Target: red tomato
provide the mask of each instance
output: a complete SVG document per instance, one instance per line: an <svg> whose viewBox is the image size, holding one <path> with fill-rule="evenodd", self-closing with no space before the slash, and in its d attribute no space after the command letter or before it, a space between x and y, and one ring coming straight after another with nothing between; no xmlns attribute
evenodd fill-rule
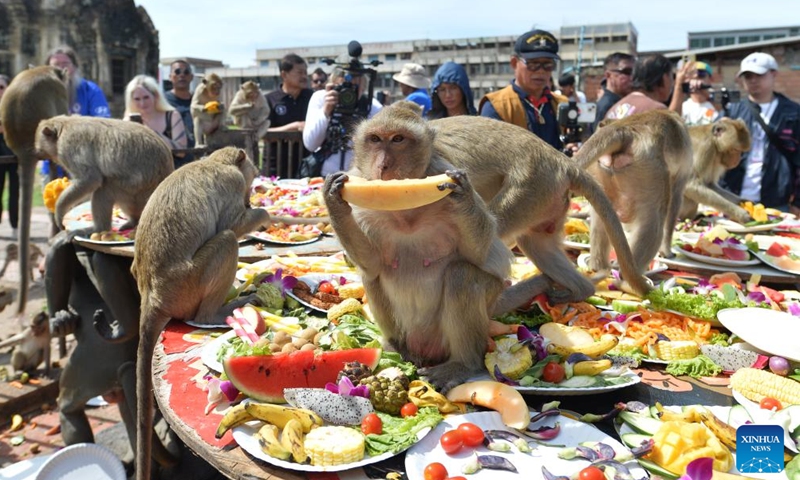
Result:
<svg viewBox="0 0 800 480"><path fill-rule="evenodd" d="M448 477L444 480L467 480L466 477L462 476L457 476L453 477Z"/></svg>
<svg viewBox="0 0 800 480"><path fill-rule="evenodd" d="M370 413L362 419L361 428L362 432L366 435L371 434L382 434L382 422L379 416L374 413Z"/></svg>
<svg viewBox="0 0 800 480"><path fill-rule="evenodd" d="M484 433L482 429L473 423L461 423L457 429L461 434L464 446L475 447L481 445L484 439Z"/></svg>
<svg viewBox="0 0 800 480"><path fill-rule="evenodd" d="M400 414L402 418L414 416L418 413L418 408L413 402L408 402L401 407Z"/></svg>
<svg viewBox="0 0 800 480"><path fill-rule="evenodd" d="M445 480L448 475L447 471L444 465L438 462L434 462L426 466L424 470L424 480Z"/></svg>
<svg viewBox="0 0 800 480"><path fill-rule="evenodd" d="M775 257L780 257L785 255L790 251L783 245L775 242L767 249L766 254Z"/></svg>
<svg viewBox="0 0 800 480"><path fill-rule="evenodd" d="M319 284L318 289L319 292L333 295L336 294L336 289L332 283L330 282L324 281Z"/></svg>
<svg viewBox="0 0 800 480"><path fill-rule="evenodd" d="M547 382L555 383L559 383L564 380L565 376L564 368L561 364L554 362L549 362L543 369L542 379Z"/></svg>
<svg viewBox="0 0 800 480"><path fill-rule="evenodd" d="M461 449L463 445L463 439L461 433L457 430L451 430L446 432L442 435L440 439L440 443L444 451L449 454L455 453Z"/></svg>
<svg viewBox="0 0 800 480"><path fill-rule="evenodd" d="M598 468L593 466L590 466L583 469L579 472L579 480L605 480L605 476L603 471Z"/></svg>
<svg viewBox="0 0 800 480"><path fill-rule="evenodd" d="M760 404L760 408L770 410L782 410L782 405L780 401L774 398L766 397L761 400Z"/></svg>

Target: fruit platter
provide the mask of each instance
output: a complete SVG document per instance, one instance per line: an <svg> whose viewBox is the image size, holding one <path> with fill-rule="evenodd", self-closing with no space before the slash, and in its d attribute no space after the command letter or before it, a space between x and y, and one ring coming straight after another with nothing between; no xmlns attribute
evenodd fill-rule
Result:
<svg viewBox="0 0 800 480"><path fill-rule="evenodd" d="M747 200L740 205L750 214L753 219L749 222L741 224L729 219L719 216L713 219L714 225L720 225L732 233L748 233L769 231L774 229L788 218L786 213L780 211L775 209L765 207L761 204L754 204Z"/></svg>
<svg viewBox="0 0 800 480"><path fill-rule="evenodd" d="M673 249L674 253L682 255L694 260L726 267L738 267L756 265L761 262L751 254L750 249L754 245L749 245L742 239L732 234L724 228L718 225L710 230L700 235L694 244L687 242L680 243Z"/></svg>
<svg viewBox="0 0 800 480"><path fill-rule="evenodd" d="M324 203L321 190L324 180L320 177L294 181L282 180L272 177L257 177L252 184L250 200L251 206L265 208L274 220L289 223L306 223L315 224L329 221L327 208Z"/></svg>
<svg viewBox="0 0 800 480"><path fill-rule="evenodd" d="M800 248L797 247L796 242L790 243L787 241L796 239L784 239L776 236L768 248L763 251L760 250L754 254L763 262L771 267L781 271L797 275L800 275Z"/></svg>
<svg viewBox="0 0 800 480"><path fill-rule="evenodd" d="M351 306L357 309L365 295L364 287L358 275L348 274L318 274L301 275L296 285L287 293L301 304L311 309L326 313L336 305Z"/></svg>
<svg viewBox="0 0 800 480"><path fill-rule="evenodd" d="M581 196L575 196L570 199L569 209L567 213L569 217L578 218L588 218L590 211L590 205L588 201L585 197Z"/></svg>
<svg viewBox="0 0 800 480"><path fill-rule="evenodd" d="M564 245L570 248L581 250L588 250L590 241L589 236L589 226L586 220L579 218L569 218L565 224L565 236Z"/></svg>
<svg viewBox="0 0 800 480"><path fill-rule="evenodd" d="M309 224L287 224L282 222L278 222L270 225L266 230L250 233L249 238L268 243L284 245L303 245L315 242L320 239L323 233L317 226Z"/></svg>

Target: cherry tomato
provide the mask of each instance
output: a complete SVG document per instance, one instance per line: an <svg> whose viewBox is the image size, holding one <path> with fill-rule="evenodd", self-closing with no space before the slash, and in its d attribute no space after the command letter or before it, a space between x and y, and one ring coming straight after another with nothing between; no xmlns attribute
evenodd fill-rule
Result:
<svg viewBox="0 0 800 480"><path fill-rule="evenodd" d="M414 416L418 413L418 408L413 402L408 402L401 407L400 414L402 418Z"/></svg>
<svg viewBox="0 0 800 480"><path fill-rule="evenodd" d="M448 477L448 472L443 464L435 462L426 466L424 470L424 480L444 480Z"/></svg>
<svg viewBox="0 0 800 480"><path fill-rule="evenodd" d="M761 400L760 404L760 408L770 410L782 410L782 405L780 401L774 398L766 397Z"/></svg>
<svg viewBox="0 0 800 480"><path fill-rule="evenodd" d="M362 432L366 435L374 433L375 434L382 434L382 422L379 416L374 413L370 413L362 419L361 428Z"/></svg>
<svg viewBox="0 0 800 480"><path fill-rule="evenodd" d="M578 476L579 480L605 480L605 475L603 471L598 468L593 466L590 466L585 468L580 471Z"/></svg>
<svg viewBox="0 0 800 480"><path fill-rule="evenodd" d="M549 362L543 369L542 379L547 382L554 383L559 383L564 380L565 374L564 367L560 364L556 362Z"/></svg>
<svg viewBox="0 0 800 480"><path fill-rule="evenodd" d="M440 443L445 452L449 454L455 453L461 449L463 445L463 441L461 433L457 430L451 430L446 432L442 435L440 439Z"/></svg>
<svg viewBox="0 0 800 480"><path fill-rule="evenodd" d="M457 429L461 434L464 446L473 447L481 445L484 439L484 433L482 429L475 424L466 422L459 425Z"/></svg>
<svg viewBox="0 0 800 480"><path fill-rule="evenodd" d="M336 294L336 289L334 285L330 282L324 281L319 284L318 289L319 292L329 294Z"/></svg>

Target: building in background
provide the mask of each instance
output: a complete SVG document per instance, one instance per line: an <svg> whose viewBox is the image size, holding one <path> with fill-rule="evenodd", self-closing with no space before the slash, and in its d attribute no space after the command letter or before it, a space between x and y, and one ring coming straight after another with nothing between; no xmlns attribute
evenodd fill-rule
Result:
<svg viewBox="0 0 800 480"><path fill-rule="evenodd" d="M788 27L778 27L738 30L706 31L707 32L688 32L688 50L700 49L758 42L769 40L800 36L800 26L790 26Z"/></svg>

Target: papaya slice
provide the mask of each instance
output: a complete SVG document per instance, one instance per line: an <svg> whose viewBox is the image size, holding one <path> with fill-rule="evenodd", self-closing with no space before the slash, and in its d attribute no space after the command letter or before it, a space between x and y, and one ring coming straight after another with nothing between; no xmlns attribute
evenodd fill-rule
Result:
<svg viewBox="0 0 800 480"><path fill-rule="evenodd" d="M448 189L439 190L437 185L452 181L445 173L420 179L378 180L369 180L351 175L342 190L342 198L350 204L369 209L391 211L412 209L433 203L447 196L452 191Z"/></svg>

